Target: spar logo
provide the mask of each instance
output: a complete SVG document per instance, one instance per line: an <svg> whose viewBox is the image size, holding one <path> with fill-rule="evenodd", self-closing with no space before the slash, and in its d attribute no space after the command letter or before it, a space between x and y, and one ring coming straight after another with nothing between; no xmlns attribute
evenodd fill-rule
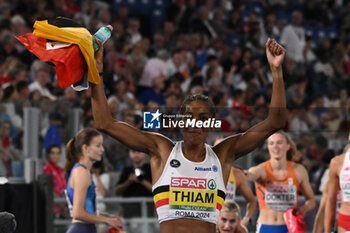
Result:
<svg viewBox="0 0 350 233"><path fill-rule="evenodd" d="M216 189L216 181L215 183L214 179L212 179L208 181L208 187L211 191L212 190Z"/></svg>
<svg viewBox="0 0 350 233"><path fill-rule="evenodd" d="M180 188L199 189L206 189L207 187L207 180L203 178L198 178L180 177L172 177L170 186L173 188Z"/></svg>

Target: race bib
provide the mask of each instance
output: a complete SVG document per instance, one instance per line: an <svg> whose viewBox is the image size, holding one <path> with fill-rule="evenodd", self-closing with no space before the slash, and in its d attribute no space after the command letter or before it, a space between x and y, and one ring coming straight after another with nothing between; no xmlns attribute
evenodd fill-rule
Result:
<svg viewBox="0 0 350 233"><path fill-rule="evenodd" d="M216 218L217 196L217 188L216 182L212 179L208 180L204 178L173 177L172 176L169 192L169 206L170 216L177 217L183 217L196 218L205 220L213 218Z"/></svg>
<svg viewBox="0 0 350 233"><path fill-rule="evenodd" d="M295 206L297 202L297 193L296 186L294 185L283 185L279 184L277 185L267 185L266 187L265 198L265 202L267 207L273 210L280 211L285 211Z"/></svg>
<svg viewBox="0 0 350 233"><path fill-rule="evenodd" d="M234 183L228 183L226 189L226 196L225 200L232 201L236 200L235 199L236 188Z"/></svg>

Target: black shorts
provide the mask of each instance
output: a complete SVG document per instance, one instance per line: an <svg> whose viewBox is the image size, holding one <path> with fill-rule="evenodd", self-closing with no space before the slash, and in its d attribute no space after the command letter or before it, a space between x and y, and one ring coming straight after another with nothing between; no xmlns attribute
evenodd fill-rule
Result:
<svg viewBox="0 0 350 233"><path fill-rule="evenodd" d="M72 223L66 233L96 233L96 228L95 224L90 224L86 223L74 222L76 223Z"/></svg>

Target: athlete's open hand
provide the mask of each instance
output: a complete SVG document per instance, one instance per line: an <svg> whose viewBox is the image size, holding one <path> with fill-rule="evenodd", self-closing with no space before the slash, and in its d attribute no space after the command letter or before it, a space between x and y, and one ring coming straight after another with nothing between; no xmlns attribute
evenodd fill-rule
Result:
<svg viewBox="0 0 350 233"><path fill-rule="evenodd" d="M121 230L123 227L123 225L121 220L120 217L115 216L113 217L107 217L107 224L111 227L116 228L114 229Z"/></svg>
<svg viewBox="0 0 350 233"><path fill-rule="evenodd" d="M280 68L282 64L286 53L285 49L274 40L269 38L265 46L266 46L266 52L267 58L271 68Z"/></svg>

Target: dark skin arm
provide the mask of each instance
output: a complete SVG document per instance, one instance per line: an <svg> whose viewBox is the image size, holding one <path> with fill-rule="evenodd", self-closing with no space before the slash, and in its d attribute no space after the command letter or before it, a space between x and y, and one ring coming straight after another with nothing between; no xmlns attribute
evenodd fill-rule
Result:
<svg viewBox="0 0 350 233"><path fill-rule="evenodd" d="M103 85L102 76L100 83L96 85L92 84L91 88L92 92L91 102L93 115L95 123L95 127L113 137L132 149L146 153L155 158L151 163L157 163L157 166L161 168L163 167L173 146L173 142L165 136L155 133L142 131L133 127L126 123L117 121L113 119L109 112ZM97 38L96 41L99 45L100 49L95 53L95 60L96 66L99 72L103 72L103 46Z"/></svg>
<svg viewBox="0 0 350 233"><path fill-rule="evenodd" d="M260 123L250 128L247 132L231 136L226 138L219 144L213 147L214 150L223 164L230 164L235 160L251 151L265 141L265 139L283 127L284 127L286 120L286 104L284 84L282 70L282 65L285 55L285 49L279 45L273 40L269 39L266 44L266 53L273 79L272 95L268 117Z"/></svg>

